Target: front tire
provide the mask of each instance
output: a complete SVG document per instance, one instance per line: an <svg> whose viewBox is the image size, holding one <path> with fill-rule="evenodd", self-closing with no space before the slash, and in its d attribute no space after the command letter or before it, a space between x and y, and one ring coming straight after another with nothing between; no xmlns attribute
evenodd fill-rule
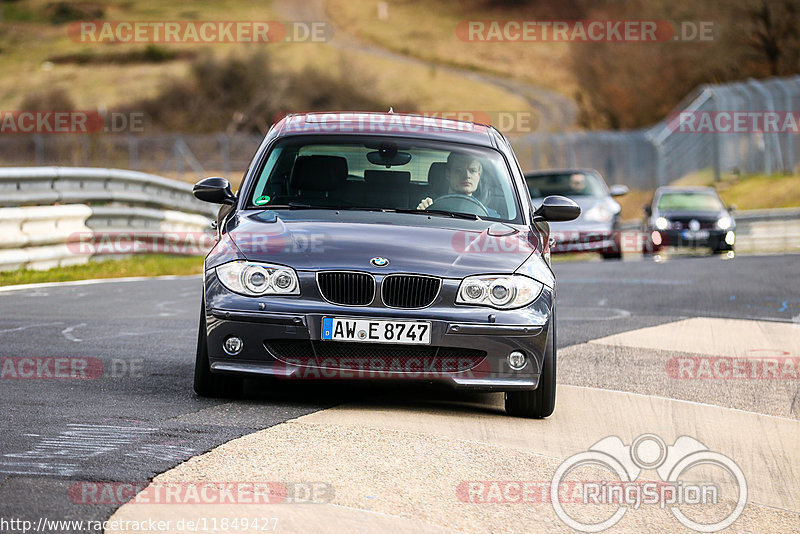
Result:
<svg viewBox="0 0 800 534"><path fill-rule="evenodd" d="M198 336L193 389L198 396L216 398L232 398L240 395L243 386L242 379L238 377L222 375L211 372L207 344L207 333L204 306L201 306L200 321Z"/></svg>
<svg viewBox="0 0 800 534"><path fill-rule="evenodd" d="M602 258L605 260L622 260L622 252L621 235L619 230L614 230L613 243L612 247L607 247L606 250L601 252Z"/></svg>
<svg viewBox="0 0 800 534"><path fill-rule="evenodd" d="M556 336L555 317L555 306L551 315L549 333L543 360L542 370L537 389L530 391L511 391L505 393L505 409L507 414L514 416L539 419L549 417L553 412L555 407L556 387L556 353L555 340Z"/></svg>

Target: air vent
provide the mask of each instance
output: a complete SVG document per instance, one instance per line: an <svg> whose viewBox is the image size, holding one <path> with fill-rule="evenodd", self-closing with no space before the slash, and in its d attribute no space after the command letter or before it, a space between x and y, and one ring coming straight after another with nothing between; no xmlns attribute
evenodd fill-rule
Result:
<svg viewBox="0 0 800 534"><path fill-rule="evenodd" d="M351 272L322 272L317 274L317 280L320 291L324 298L330 302L336 304L352 306L365 306L372 302L375 292L375 279L370 275L365 273Z"/></svg>
<svg viewBox="0 0 800 534"><path fill-rule="evenodd" d="M382 281L382 296L384 303L388 306L396 308L421 308L429 306L437 296L441 285L441 279L433 277L418 275L389 275Z"/></svg>

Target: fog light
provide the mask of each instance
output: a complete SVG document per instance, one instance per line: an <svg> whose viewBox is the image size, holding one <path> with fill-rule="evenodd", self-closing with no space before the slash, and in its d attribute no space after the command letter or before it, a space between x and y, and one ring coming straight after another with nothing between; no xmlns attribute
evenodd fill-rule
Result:
<svg viewBox="0 0 800 534"><path fill-rule="evenodd" d="M225 339L223 344L223 348L226 353L230 355L236 355L242 351L243 347L243 341L239 337L235 336L230 336Z"/></svg>
<svg viewBox="0 0 800 534"><path fill-rule="evenodd" d="M518 351L514 351L509 354L508 359L508 363L510 367L514 370L520 370L525 367L527 361L526 357L523 352Z"/></svg>
<svg viewBox="0 0 800 534"><path fill-rule="evenodd" d="M725 236L725 243L729 245L729 246L733 246L735 242L735 235L733 231L728 231Z"/></svg>

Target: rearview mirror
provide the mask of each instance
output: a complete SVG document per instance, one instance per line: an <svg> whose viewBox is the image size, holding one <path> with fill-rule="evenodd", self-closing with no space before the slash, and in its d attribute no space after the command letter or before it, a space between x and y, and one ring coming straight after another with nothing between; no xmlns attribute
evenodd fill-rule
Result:
<svg viewBox="0 0 800 534"><path fill-rule="evenodd" d="M236 201L236 197L231 190L231 186L228 180L220 177L209 177L197 182L193 188L193 195L200 200L212 203L234 205Z"/></svg>
<svg viewBox="0 0 800 534"><path fill-rule="evenodd" d="M549 222L560 222L574 220L580 215L581 209L577 203L566 197L558 195L551 195L544 199L541 206L535 210L534 216L545 220Z"/></svg>
<svg viewBox="0 0 800 534"><path fill-rule="evenodd" d="M614 197L623 195L628 194L629 190L628 186L624 185L612 185L609 189L610 195Z"/></svg>

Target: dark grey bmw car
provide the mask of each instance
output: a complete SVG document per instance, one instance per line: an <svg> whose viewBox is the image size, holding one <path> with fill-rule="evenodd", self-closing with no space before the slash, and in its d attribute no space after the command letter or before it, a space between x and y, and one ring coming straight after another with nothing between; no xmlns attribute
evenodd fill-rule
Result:
<svg viewBox="0 0 800 534"><path fill-rule="evenodd" d="M554 410L556 383L555 278L549 263L548 221L572 220L581 209L569 199L552 195L534 210L519 166L507 140L495 128L471 123L391 113L317 113L288 116L272 127L257 152L236 195L226 179L205 178L193 188L199 199L223 204L218 217L218 241L205 260L194 389L201 396L224 396L236 393L247 375L277 379L371 379L436 381L457 387L506 392L506 409L509 414L539 418L549 416Z"/></svg>

